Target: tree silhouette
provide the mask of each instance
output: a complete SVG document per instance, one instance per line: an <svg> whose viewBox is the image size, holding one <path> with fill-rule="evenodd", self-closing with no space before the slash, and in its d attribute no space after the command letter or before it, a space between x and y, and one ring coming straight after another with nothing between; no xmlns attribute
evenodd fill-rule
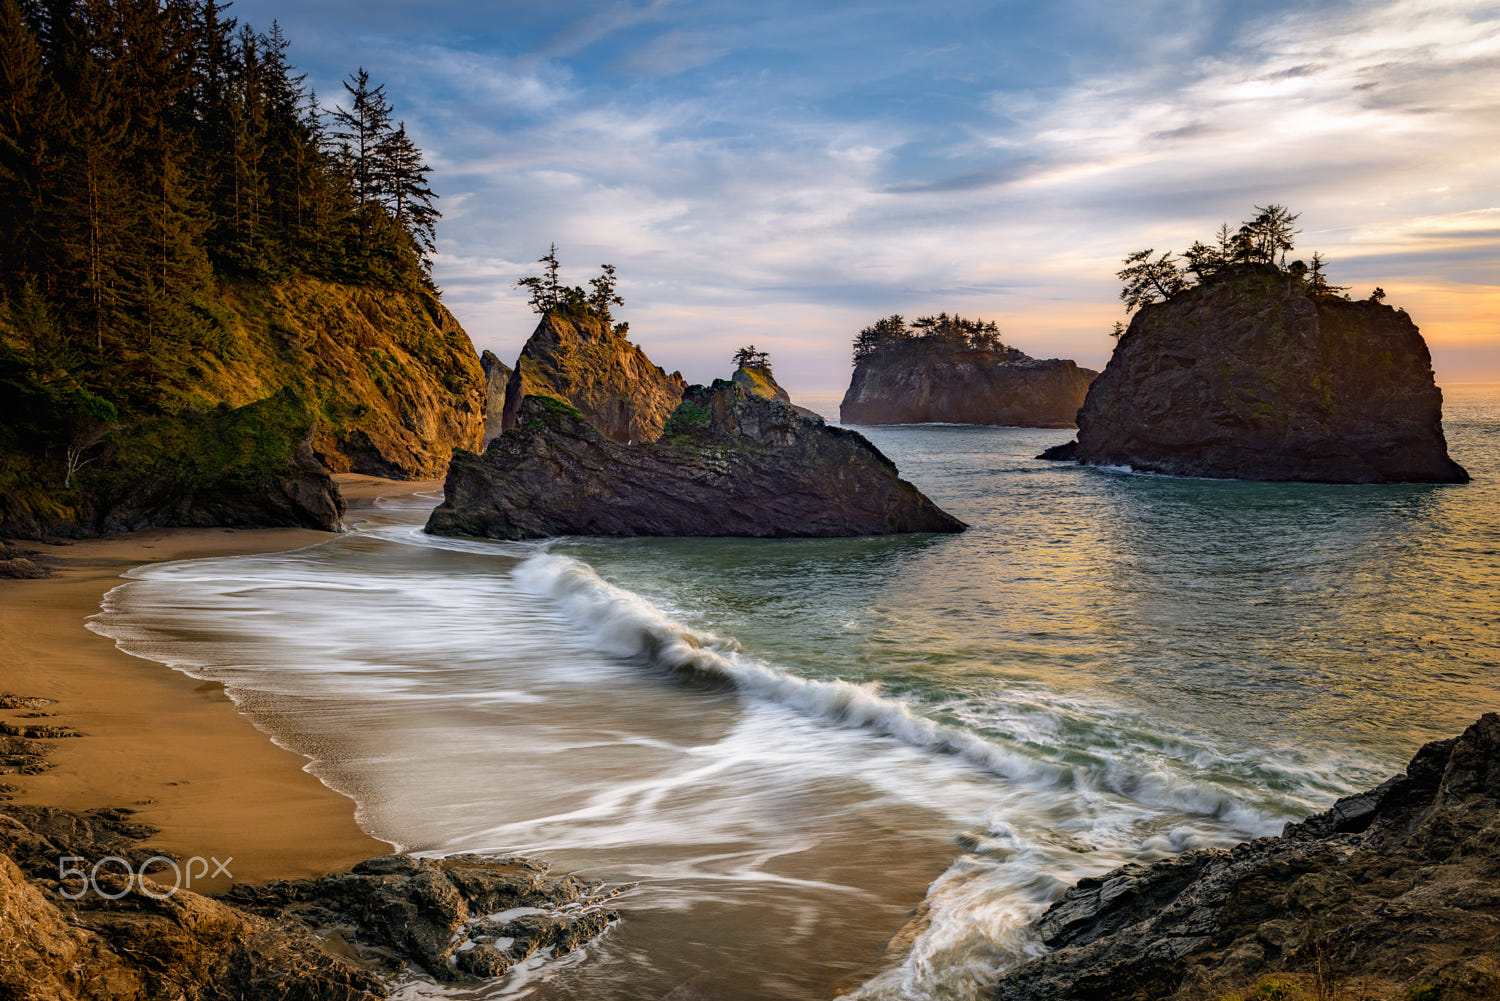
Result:
<svg viewBox="0 0 1500 1001"><path fill-rule="evenodd" d="M1128 255L1124 260L1125 267L1115 276L1125 283L1120 295L1128 312L1157 301L1169 299L1185 288L1187 284L1170 252L1165 252L1153 260L1154 249L1148 248Z"/></svg>

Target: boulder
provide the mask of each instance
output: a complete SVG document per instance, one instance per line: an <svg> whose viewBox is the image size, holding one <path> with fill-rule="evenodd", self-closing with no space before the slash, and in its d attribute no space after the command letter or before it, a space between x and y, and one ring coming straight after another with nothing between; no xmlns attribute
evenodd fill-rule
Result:
<svg viewBox="0 0 1500 1001"><path fill-rule="evenodd" d="M1074 428L1076 415L1096 374L1070 360L1035 360L1012 348L987 349L915 339L909 342L899 342L857 358L849 387L840 406L840 421L846 424L952 423L1036 427Z"/></svg>
<svg viewBox="0 0 1500 1001"><path fill-rule="evenodd" d="M1101 1001L1217 997L1272 972L1316 976L1331 991L1330 970L1343 980L1362 978L1393 983L1399 991L1430 984L1444 1001L1487 1001L1500 995L1500 827L1500 715L1486 714L1456 738L1430 743L1417 752L1405 772L1375 789L1340 800L1323 813L1286 827L1280 837L1258 839L1227 850L1198 850L1149 864L1131 864L1100 877L1081 880L1032 925L1047 954L1005 972L990 996L1007 1001Z"/></svg>
<svg viewBox="0 0 1500 1001"><path fill-rule="evenodd" d="M1441 420L1441 393L1435 384L1427 346L1408 314L1380 303L1313 294L1305 283L1271 265L1245 265L1223 273L1166 301L1141 308L1120 340L1104 373L1094 382L1078 418L1076 459L1084 464L1128 466L1143 471L1201 477L1360 483L1468 481L1468 474L1448 456Z"/></svg>
<svg viewBox="0 0 1500 1001"><path fill-rule="evenodd" d="M769 366L738 367L731 377L731 381L754 394L783 403L791 407L802 416L821 421L823 417L813 411L797 405L791 401L789 394L776 381Z"/></svg>
<svg viewBox="0 0 1500 1001"><path fill-rule="evenodd" d="M958 532L965 527L898 476L895 466L861 435L800 416L789 406L720 379L712 387L690 386L658 441L625 445L607 438L573 407L547 397L529 396L520 406L517 422L480 455L458 453L449 469L443 502L428 519L427 532L520 540L558 535L822 537L919 532Z"/></svg>
<svg viewBox="0 0 1500 1001"><path fill-rule="evenodd" d="M529 395L542 395L563 401L580 412L609 439L625 443L655 440L681 399L686 386L679 372L667 374L607 321L591 313L554 310L544 315L523 349L508 382L501 428L514 427L522 400Z"/></svg>

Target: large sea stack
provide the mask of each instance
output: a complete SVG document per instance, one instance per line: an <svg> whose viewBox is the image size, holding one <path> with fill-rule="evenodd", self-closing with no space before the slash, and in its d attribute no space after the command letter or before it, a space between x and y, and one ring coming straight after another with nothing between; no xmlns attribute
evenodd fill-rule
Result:
<svg viewBox="0 0 1500 1001"><path fill-rule="evenodd" d="M1078 418L1077 446L1054 457L1177 475L1243 479L1367 483L1468 481L1468 474L1448 456L1441 421L1441 393L1435 384L1427 345L1407 313L1378 302L1315 293L1306 282L1271 265L1241 265L1162 302L1141 307L1121 338L1104 373L1094 382Z"/></svg>
<svg viewBox="0 0 1500 1001"><path fill-rule="evenodd" d="M1310 988L1305 997L1437 998L1443 1001L1491 1001L1500 996L1500 743L1500 717L1491 712L1455 738L1429 743L1414 756L1404 773L1367 792L1340 800L1324 813L1285 828L1281 836L1248 842L1230 850L1202 849L1150 863L1136 863L1075 885L1032 928L1049 953L1005 973L990 995L998 1001L1190 1001L1204 998L1301 997L1285 985L1296 979ZM1253 988L1261 978L1283 984L1280 994Z"/></svg>
<svg viewBox="0 0 1500 1001"><path fill-rule="evenodd" d="M523 399L529 395L542 395L566 402L580 412L607 437L619 442L654 441L681 399L686 385L679 372L666 373L606 320L590 312L555 309L545 314L523 349L507 386L502 428L513 427Z"/></svg>
<svg viewBox="0 0 1500 1001"><path fill-rule="evenodd" d="M925 423L931 422L1034 427L1074 427L1076 414L1096 373L1069 360L1037 360L1011 348L988 349L914 339L895 343L856 359L852 380L839 409L842 423L863 425Z"/></svg>
<svg viewBox="0 0 1500 1001"><path fill-rule="evenodd" d="M604 436L574 406L533 394L520 404L516 422L481 455L457 452L448 473L443 504L433 512L426 529L437 534L519 539L559 535L668 536L834 537L915 532L957 532L965 528L897 474L895 466L861 435L801 416L789 406L720 379L710 387L690 386L657 441L626 445Z"/></svg>

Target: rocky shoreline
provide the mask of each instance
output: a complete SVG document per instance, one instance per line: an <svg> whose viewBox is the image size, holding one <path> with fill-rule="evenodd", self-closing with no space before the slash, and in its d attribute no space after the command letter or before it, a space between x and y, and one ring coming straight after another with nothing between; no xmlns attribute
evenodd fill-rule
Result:
<svg viewBox="0 0 1500 1001"><path fill-rule="evenodd" d="M1100 877L1082 880L1036 921L1032 929L1047 954L1008 971L988 994L999 1001L1191 1001L1203 998L1270 998L1258 985L1273 981L1282 985L1275 997L1291 999L1297 982L1308 984L1307 998L1430 998L1445 1001L1493 1001L1500 993L1500 717L1489 712L1456 737L1427 744L1416 753L1405 772L1370 791L1340 800L1331 809L1285 828L1280 837L1258 839L1227 850L1201 849L1152 863L1129 865Z"/></svg>
<svg viewBox="0 0 1500 1001"><path fill-rule="evenodd" d="M0 815L0 996L70 1001L124 998L151 1001L278 997L317 1001L375 1001L388 995L393 978L410 972L443 983L464 984L497 977L545 949L556 955L580 948L620 918L608 902L624 889L551 874L545 863L517 856L461 855L436 860L398 854L368 860L343 873L235 887L220 897L206 896L182 885L193 863L148 843L157 830L135 821L131 809L68 810L6 804ZM0 774L37 774L49 768L50 741L81 734L45 724L5 724L0 734ZM3 694L0 707L40 719L51 700Z"/></svg>

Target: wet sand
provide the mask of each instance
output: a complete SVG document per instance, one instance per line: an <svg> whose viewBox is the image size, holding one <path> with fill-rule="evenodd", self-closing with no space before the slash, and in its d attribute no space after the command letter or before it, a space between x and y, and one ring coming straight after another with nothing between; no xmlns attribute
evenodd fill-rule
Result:
<svg viewBox="0 0 1500 1001"><path fill-rule="evenodd" d="M44 723L82 730L84 737L51 741L53 769L37 775L4 777L18 789L13 802L78 810L124 806L137 810L137 819L161 830L149 843L187 857L227 859L236 882L288 878L335 871L391 849L363 832L354 821L354 804L303 770L306 758L277 746L236 710L219 683L202 682L124 653L85 626L85 618L99 611L101 598L132 568L152 562L286 550L313 545L332 537L328 533L297 529L214 529L160 529L61 546L27 543L58 575L45 580L0 580L0 692L54 699ZM432 482L395 482L345 474L337 478L352 506L363 500L441 488ZM0 719L19 723L23 710L0 710Z"/></svg>

